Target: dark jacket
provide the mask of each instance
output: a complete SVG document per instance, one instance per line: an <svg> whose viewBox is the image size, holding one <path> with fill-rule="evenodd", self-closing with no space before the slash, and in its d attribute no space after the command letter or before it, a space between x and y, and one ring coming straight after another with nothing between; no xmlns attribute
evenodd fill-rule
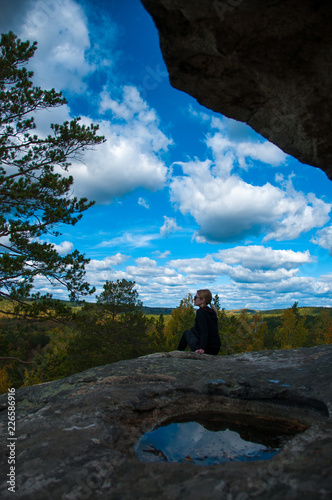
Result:
<svg viewBox="0 0 332 500"><path fill-rule="evenodd" d="M206 351L210 349L220 348L221 343L218 331L218 320L217 315L213 309L209 307L200 307L196 313L196 317L194 326L192 329L193 333L198 337L199 341L199 345L198 349L202 349Z"/></svg>

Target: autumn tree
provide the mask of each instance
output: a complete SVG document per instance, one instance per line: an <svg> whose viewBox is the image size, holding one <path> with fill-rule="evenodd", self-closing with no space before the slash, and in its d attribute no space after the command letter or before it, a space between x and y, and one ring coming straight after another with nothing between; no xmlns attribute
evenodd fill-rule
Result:
<svg viewBox="0 0 332 500"><path fill-rule="evenodd" d="M254 313L251 317L248 322L250 334L250 339L247 348L248 351L258 351L264 349L264 343L265 335L267 335L268 330L267 323L263 320L262 315L259 311L258 313Z"/></svg>
<svg viewBox="0 0 332 500"><path fill-rule="evenodd" d="M247 335L247 329L243 322L243 316L241 321L235 314L227 314L224 308L218 312L218 325L219 333L221 341L221 348L220 353L227 355L242 352L247 350L246 347L249 344L246 341Z"/></svg>
<svg viewBox="0 0 332 500"><path fill-rule="evenodd" d="M319 314L317 323L314 328L315 338L315 344L332 344L332 317L329 309L325 308Z"/></svg>
<svg viewBox="0 0 332 500"><path fill-rule="evenodd" d="M178 308L174 309L171 314L171 317L167 324L165 328L165 332L167 339L168 345L170 350L177 348L181 336L185 330L190 329L194 326L195 320L195 310L193 304L193 296L189 292L188 296L182 299Z"/></svg>
<svg viewBox="0 0 332 500"><path fill-rule="evenodd" d="M25 304L32 314L41 307L41 297L37 294L31 294L36 276L45 278L48 283L60 285L67 289L71 300L94 291L84 280L85 268L88 259L76 250L65 256L60 256L53 244L43 241L43 237L60 236L58 227L63 224L74 225L81 219L82 215L93 203L84 198L79 199L72 195L73 176L67 174L72 160L81 158L84 151L104 141L103 137L97 135L98 126L93 125L87 126L79 124L80 118L61 124L50 124L50 135L40 137L35 132L36 126L33 114L43 110L51 110L60 106L66 102L62 95L53 89L48 91L34 86L31 79L34 74L24 66L34 54L37 46L36 42L23 42L11 32L2 35L0 45L0 203L1 207L0 220L0 300L4 299ZM40 299L32 304L25 301L29 298ZM46 302L50 297L44 296Z"/></svg>
<svg viewBox="0 0 332 500"><path fill-rule="evenodd" d="M291 308L286 309L283 313L281 317L281 325L277 328L276 338L279 343L281 348L293 348L302 347L306 345L308 335L308 331L305 327L305 315L301 316L298 310L296 301Z"/></svg>

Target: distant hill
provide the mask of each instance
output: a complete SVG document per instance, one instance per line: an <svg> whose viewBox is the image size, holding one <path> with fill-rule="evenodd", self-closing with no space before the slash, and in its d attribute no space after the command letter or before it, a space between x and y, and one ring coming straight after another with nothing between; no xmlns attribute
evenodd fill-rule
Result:
<svg viewBox="0 0 332 500"><path fill-rule="evenodd" d="M153 307L151 307L143 306L143 313L146 314L161 315L159 314L167 315L171 315L171 314L174 309L174 308Z"/></svg>
<svg viewBox="0 0 332 500"><path fill-rule="evenodd" d="M225 310L226 313L233 315L238 315L244 311L249 314L261 313L264 316L281 316L287 308L283 309L259 310L245 309L241 309ZM332 316L332 308L326 307L316 307L312 306L308 307L307 306L297 308L299 313L305 315L310 315L317 316L323 309L328 309Z"/></svg>
<svg viewBox="0 0 332 500"><path fill-rule="evenodd" d="M258 310L248 309L242 308L244 309L238 309L226 310L224 311L230 314L239 314L243 312L243 311L249 314L254 314L259 312Z"/></svg>

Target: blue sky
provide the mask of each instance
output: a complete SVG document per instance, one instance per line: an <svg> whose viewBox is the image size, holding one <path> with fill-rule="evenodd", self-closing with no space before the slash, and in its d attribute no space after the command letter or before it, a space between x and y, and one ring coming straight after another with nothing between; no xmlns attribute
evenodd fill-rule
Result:
<svg viewBox="0 0 332 500"><path fill-rule="evenodd" d="M13 31L23 40L38 41L38 49L29 66L34 72L34 83L44 88L62 91L68 102L64 107L36 115L37 130L40 135L47 134L49 123L60 123L75 116L81 116L83 123L98 123L108 142L92 151L88 151L81 162L73 162L69 172L75 177L74 194L97 201L74 228L63 226L61 237L52 240L62 254L77 248L92 260L87 267L87 280L101 292L105 281L126 278L136 282L140 298L146 306L177 307L181 299L201 288L208 288L220 297L221 305L227 309L244 308L264 309L289 307L297 300L300 306L330 306L332 294L331 258L332 254L331 182L321 170L302 164L265 140L246 125L227 118L203 107L192 97L171 87L159 47L157 30L139 0L13 0L1 6L1 32ZM49 291L58 298L67 296L60 288L51 289L41 278L35 285L43 292Z"/></svg>

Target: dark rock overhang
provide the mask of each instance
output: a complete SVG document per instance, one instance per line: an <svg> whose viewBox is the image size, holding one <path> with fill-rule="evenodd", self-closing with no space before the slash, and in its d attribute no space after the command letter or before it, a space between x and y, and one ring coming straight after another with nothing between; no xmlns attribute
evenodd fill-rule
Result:
<svg viewBox="0 0 332 500"><path fill-rule="evenodd" d="M158 28L162 53L169 72L170 81L173 86L193 96L203 105L226 116L249 124L254 130L303 163L321 168L332 180L332 133L331 120L332 98L332 3L328 1L298 0L191 0L141 0Z"/></svg>

